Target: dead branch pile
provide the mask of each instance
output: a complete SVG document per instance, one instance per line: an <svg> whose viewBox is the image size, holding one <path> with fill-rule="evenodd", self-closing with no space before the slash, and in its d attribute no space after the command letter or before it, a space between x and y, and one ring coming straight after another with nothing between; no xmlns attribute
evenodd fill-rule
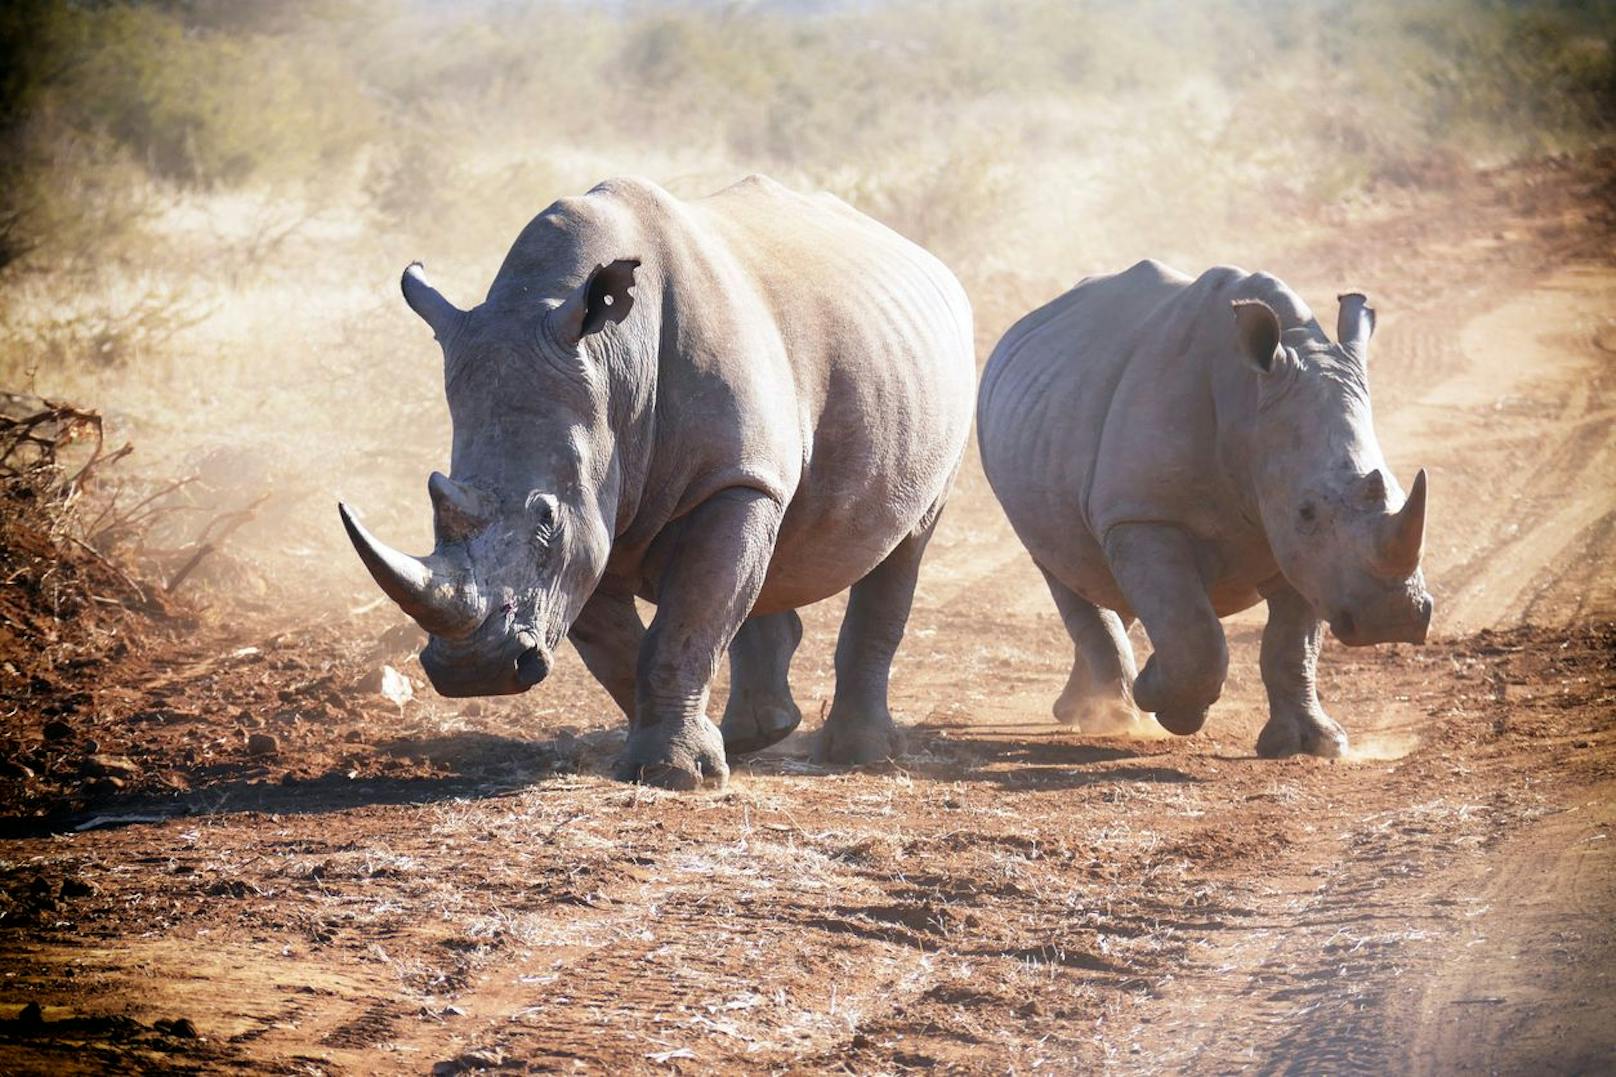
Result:
<svg viewBox="0 0 1616 1077"><path fill-rule="evenodd" d="M101 417L95 411L10 395L0 402L0 696L15 705L28 699L70 694L98 666L127 649L129 633L172 621L181 611L156 588L137 579L122 565L96 549L86 524L97 514L84 511L84 495L105 469L130 453L130 445L108 451L103 441Z"/></svg>

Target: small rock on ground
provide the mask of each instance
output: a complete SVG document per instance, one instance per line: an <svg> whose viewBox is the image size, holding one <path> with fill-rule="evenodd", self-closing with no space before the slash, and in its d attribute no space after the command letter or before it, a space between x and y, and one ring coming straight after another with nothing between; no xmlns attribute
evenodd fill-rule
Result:
<svg viewBox="0 0 1616 1077"><path fill-rule="evenodd" d="M160 1019L154 1022L153 1028L160 1032L180 1038L198 1039L199 1034L197 1028L189 1018L182 1017L174 1020Z"/></svg>
<svg viewBox="0 0 1616 1077"><path fill-rule="evenodd" d="M59 891L60 896L65 899L74 898L92 897L97 895L99 891L95 884L81 878L69 877L62 881Z"/></svg>
<svg viewBox="0 0 1616 1077"><path fill-rule="evenodd" d="M131 778L139 775L139 766L124 756L96 753L88 756L84 764L85 771L92 776L111 778Z"/></svg>

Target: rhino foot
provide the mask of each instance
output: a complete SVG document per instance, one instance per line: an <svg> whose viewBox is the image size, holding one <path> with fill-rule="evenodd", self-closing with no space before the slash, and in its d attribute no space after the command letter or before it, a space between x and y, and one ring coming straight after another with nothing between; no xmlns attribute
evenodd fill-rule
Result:
<svg viewBox="0 0 1616 1077"><path fill-rule="evenodd" d="M1188 736L1195 734L1203 728L1208 716L1209 707L1167 708L1154 712L1155 719L1164 728L1175 735Z"/></svg>
<svg viewBox="0 0 1616 1077"><path fill-rule="evenodd" d="M1076 725L1082 733L1090 735L1120 734L1136 730L1140 724L1139 713L1129 701L1115 697L1063 693L1053 706L1054 718L1063 724Z"/></svg>
<svg viewBox="0 0 1616 1077"><path fill-rule="evenodd" d="M1205 725L1210 707L1220 696L1223 683L1224 666L1222 654L1216 656L1218 660L1188 665L1186 671L1176 678L1170 678L1159 663L1160 653L1150 658L1134 683L1134 700L1141 709L1154 714L1158 723L1174 734L1186 736L1196 733Z"/></svg>
<svg viewBox="0 0 1616 1077"><path fill-rule="evenodd" d="M799 708L790 700L747 706L738 706L733 703L726 708L721 727L722 738L726 752L733 756L759 751L781 741L798 728L802 718Z"/></svg>
<svg viewBox="0 0 1616 1077"><path fill-rule="evenodd" d="M633 729L613 774L617 779L679 791L689 791L705 786L721 789L727 782L729 771L726 761L723 739L717 728L703 715L682 723L667 721Z"/></svg>
<svg viewBox="0 0 1616 1077"><path fill-rule="evenodd" d="M856 717L839 717L833 708L822 729L814 754L816 761L835 764L854 765L877 763L898 757L903 753L904 741L902 734L889 714L882 712Z"/></svg>
<svg viewBox="0 0 1616 1077"><path fill-rule="evenodd" d="M1310 755L1322 758L1340 758L1349 748L1349 739L1343 728L1327 715L1321 712L1297 714L1286 714L1275 712L1271 716L1258 736L1256 750L1259 757L1272 759L1285 758L1297 755Z"/></svg>

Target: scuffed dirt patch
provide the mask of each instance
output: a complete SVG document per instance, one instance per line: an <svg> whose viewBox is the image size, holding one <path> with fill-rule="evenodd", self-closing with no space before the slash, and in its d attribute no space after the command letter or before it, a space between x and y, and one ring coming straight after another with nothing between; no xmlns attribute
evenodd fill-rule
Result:
<svg viewBox="0 0 1616 1077"><path fill-rule="evenodd" d="M1210 750L1200 741L1093 741L1047 726L1024 740L983 725L916 731L918 764L880 772L792 773L806 765L797 752L743 766L726 793L686 798L620 786L601 778L612 744L538 723L489 728L442 755L438 736L345 739L374 719L329 716L317 735L289 740L277 767L327 776L289 784L201 766L178 770L188 790L95 808L166 818L115 829L13 838L3 851L0 944L11 958L3 1002L86 1019L60 1028L0 1026L0 1061L88 1057L130 1066L313 1065L328 1069L425 1069L436 1063L617 1068L805 1065L852 1068L1091 1066L1128 1055L1206 955L1259 937L1309 939L1321 968L1346 969L1391 953L1428 919L1386 924L1365 915L1559 807L1572 791L1611 779L1616 738L1616 624L1569 632L1523 629L1451 641L1402 658L1335 656L1354 707L1407 695L1426 699L1422 745L1399 761L1268 763ZM1263 980L1295 985L1275 1004L1295 1009L1336 984L1307 977L1281 950L1258 968ZM176 756L193 734L187 723L134 726L139 756ZM359 754L367 773L415 756L409 778L346 778ZM465 750L480 735L523 746L529 769L519 773L509 751ZM154 1023L185 1016L201 1040L178 1045ZM295 664L266 675L267 685L300 683L307 671Z"/></svg>

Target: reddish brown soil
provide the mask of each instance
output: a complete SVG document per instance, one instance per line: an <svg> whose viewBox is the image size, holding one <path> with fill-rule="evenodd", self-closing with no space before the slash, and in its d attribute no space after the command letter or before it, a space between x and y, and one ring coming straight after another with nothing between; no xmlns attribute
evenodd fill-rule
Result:
<svg viewBox="0 0 1616 1077"><path fill-rule="evenodd" d="M725 793L672 796L603 778L623 723L573 655L529 697L464 705L421 694L401 707L359 684L385 661L417 677L412 637L379 610L281 630L117 624L123 643L39 683L8 680L4 756L34 775L0 779L0 1070L460 1071L464 1069L982 1071L1604 1071L1616 1066L1611 824L1616 821L1616 266L1612 259L1604 163L1506 172L1381 207L1368 221L1332 222L1268 266L1323 306L1341 286L1365 287L1383 313L1373 367L1382 442L1404 481L1422 463L1431 470L1433 510L1427 565L1440 608L1435 642L1422 648L1326 649L1321 672L1326 704L1354 736L1355 756L1336 763L1251 758L1262 715L1257 613L1230 619L1231 681L1205 732L1191 739L1090 739L1048 720L1071 654L1053 609L971 463L933 549L894 679L894 706L913 733L901 764L858 772L810 764L806 732L737 769ZM838 601L812 609L792 678L810 728L827 696Z"/></svg>

